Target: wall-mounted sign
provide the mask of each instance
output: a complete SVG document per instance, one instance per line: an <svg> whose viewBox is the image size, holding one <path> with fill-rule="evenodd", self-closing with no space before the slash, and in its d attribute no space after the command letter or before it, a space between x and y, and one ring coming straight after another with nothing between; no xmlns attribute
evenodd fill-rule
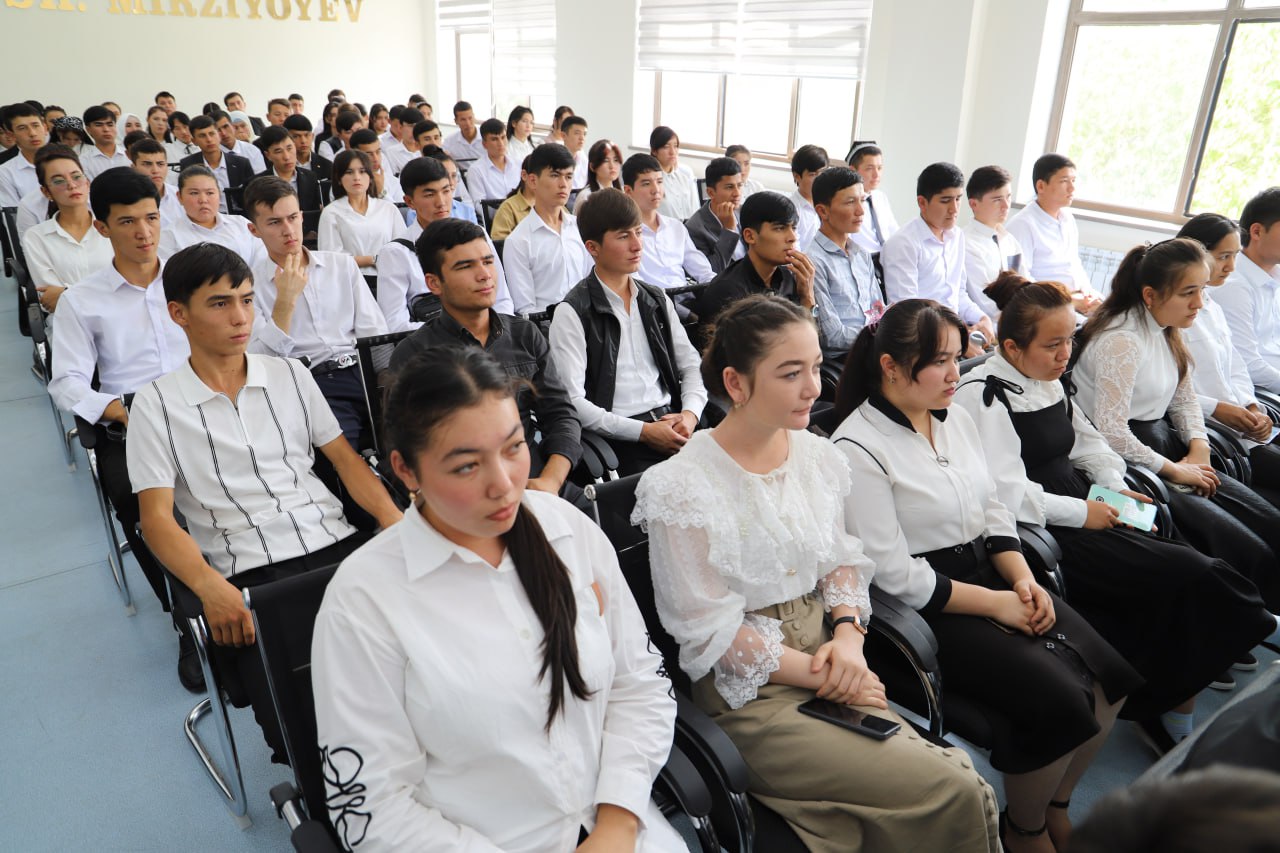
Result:
<svg viewBox="0 0 1280 853"><path fill-rule="evenodd" d="M219 18L257 20L261 19L358 23L364 0L260 0L95 0L4 0L5 7L11 8L80 13L88 12L91 5L99 7L107 6L107 14L188 18Z"/></svg>

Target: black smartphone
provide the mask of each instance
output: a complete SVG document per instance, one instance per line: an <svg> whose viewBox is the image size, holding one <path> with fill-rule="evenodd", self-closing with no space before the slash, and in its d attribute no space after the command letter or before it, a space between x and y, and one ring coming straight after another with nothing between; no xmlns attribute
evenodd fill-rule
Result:
<svg viewBox="0 0 1280 853"><path fill-rule="evenodd" d="M864 713L851 706L839 704L828 700L815 698L799 705L800 712L877 740L885 740L900 730L900 724L891 720Z"/></svg>

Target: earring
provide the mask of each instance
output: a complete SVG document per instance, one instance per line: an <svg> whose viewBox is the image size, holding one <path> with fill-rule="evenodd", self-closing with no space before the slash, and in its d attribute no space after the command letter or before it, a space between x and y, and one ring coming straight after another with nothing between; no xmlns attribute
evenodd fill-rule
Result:
<svg viewBox="0 0 1280 853"><path fill-rule="evenodd" d="M891 375L890 380L891 384L896 384L896 375Z"/></svg>
<svg viewBox="0 0 1280 853"><path fill-rule="evenodd" d="M732 405L732 408L735 410L741 409L745 403L739 401L735 401Z"/></svg>

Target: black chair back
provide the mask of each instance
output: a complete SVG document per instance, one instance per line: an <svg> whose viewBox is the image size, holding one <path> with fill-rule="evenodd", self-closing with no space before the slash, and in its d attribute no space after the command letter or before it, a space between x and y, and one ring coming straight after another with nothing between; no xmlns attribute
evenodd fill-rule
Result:
<svg viewBox="0 0 1280 853"><path fill-rule="evenodd" d="M483 224L485 228L486 232L492 233L493 223L499 209L506 199L505 198L497 199L488 198L479 201L479 211L484 221Z"/></svg>

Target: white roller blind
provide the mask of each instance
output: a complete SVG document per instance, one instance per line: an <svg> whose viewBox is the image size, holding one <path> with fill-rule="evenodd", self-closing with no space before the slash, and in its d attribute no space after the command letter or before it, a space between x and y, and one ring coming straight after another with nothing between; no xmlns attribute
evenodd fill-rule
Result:
<svg viewBox="0 0 1280 853"><path fill-rule="evenodd" d="M641 0L639 5L638 52L640 68L654 70L723 72L735 63L739 0L709 0L699 3L682 0Z"/></svg>
<svg viewBox="0 0 1280 853"><path fill-rule="evenodd" d="M438 0L437 9L439 25L440 29L462 29L470 27L488 27L490 19L490 0Z"/></svg>
<svg viewBox="0 0 1280 853"><path fill-rule="evenodd" d="M554 100L556 85L556 0L492 0L493 84L495 95L500 104L508 101L526 103L535 98L543 97Z"/></svg>

